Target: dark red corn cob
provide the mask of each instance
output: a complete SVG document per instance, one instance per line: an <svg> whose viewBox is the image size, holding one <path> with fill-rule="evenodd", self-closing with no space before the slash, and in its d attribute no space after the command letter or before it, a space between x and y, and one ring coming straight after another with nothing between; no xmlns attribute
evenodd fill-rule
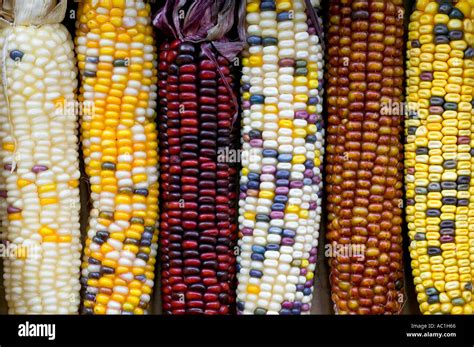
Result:
<svg viewBox="0 0 474 347"><path fill-rule="evenodd" d="M242 44L230 42L226 36L233 23L235 4L220 0L215 3L209 0L198 0L187 4L173 0L168 0L165 6L158 14L154 22L167 37L161 47L159 66L160 80L159 88L160 104L159 117L161 162L161 232L162 290L163 312L167 314L228 314L234 311L236 260L234 251L237 235L237 200L237 163L229 162L225 156L218 155L238 147L238 129L234 126L237 110L234 78L229 59L234 58ZM185 21L168 22L166 14L171 8L188 10ZM211 5L229 15L227 19L213 18Z"/></svg>
<svg viewBox="0 0 474 347"><path fill-rule="evenodd" d="M228 314L234 311L236 260L234 251L237 235L237 164L220 155L238 147L238 129L234 126L237 109L234 78L230 62L207 42L198 43L184 39L175 41L166 40L161 46L159 68L161 81L159 85L160 107L159 113L161 168L161 244L163 313L168 314Z"/></svg>

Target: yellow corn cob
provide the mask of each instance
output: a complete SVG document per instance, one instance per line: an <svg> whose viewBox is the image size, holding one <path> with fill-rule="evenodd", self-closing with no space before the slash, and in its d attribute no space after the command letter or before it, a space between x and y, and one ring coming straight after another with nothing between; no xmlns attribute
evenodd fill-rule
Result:
<svg viewBox="0 0 474 347"><path fill-rule="evenodd" d="M406 131L407 139L405 160L407 205L406 211L409 230L411 264L421 312L425 314L472 314L474 309L473 292L474 258L474 184L472 177L472 169L474 162L474 138L473 134L474 40L473 22L474 18L474 0L466 0L443 2L419 0L409 26L408 58L408 99L410 109L406 121Z"/></svg>
<svg viewBox="0 0 474 347"><path fill-rule="evenodd" d="M16 1L13 10L14 26L5 26L0 29L0 47L2 52L2 82L0 86L0 148L2 187L2 222L4 237L8 242L8 253L4 261L6 297L10 314L73 314L78 312L80 286L79 273L81 249L79 223L79 199L78 180L80 176L78 160L77 119L75 112L76 71L72 39L66 28L59 23L64 17L66 2L59 2L56 24L42 24L44 17L51 14L56 2L40 0ZM4 11L9 2L3 1ZM53 22L50 16L48 23Z"/></svg>
<svg viewBox="0 0 474 347"><path fill-rule="evenodd" d="M157 95L156 51L150 17L150 6L141 0L131 1L102 1L84 0L79 7L77 30L77 53L82 80L80 101L93 103L93 108L82 118L82 141L87 173L90 179L93 208L91 212L83 265L84 303L84 312L98 314L144 314L147 308L154 283L154 268L157 245L158 186L157 159L157 133L154 121Z"/></svg>

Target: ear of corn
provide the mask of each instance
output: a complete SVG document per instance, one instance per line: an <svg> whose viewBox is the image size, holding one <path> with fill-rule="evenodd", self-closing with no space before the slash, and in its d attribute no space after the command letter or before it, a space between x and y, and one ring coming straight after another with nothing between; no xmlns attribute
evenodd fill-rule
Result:
<svg viewBox="0 0 474 347"><path fill-rule="evenodd" d="M407 205L406 212L409 231L411 263L420 311L425 314L472 314L474 309L473 291L474 261L474 204L471 196L474 192L472 174L474 138L472 134L473 129L474 45L474 1L461 0L452 2L418 1L409 26L407 92L410 109L405 123L407 140L405 165Z"/></svg>
<svg viewBox="0 0 474 347"><path fill-rule="evenodd" d="M1 198L3 235L9 250L4 260L4 282L9 313L14 314L74 314L78 311L80 286L79 277L80 258L79 203L78 179L80 175L78 161L77 120L75 110L76 71L72 39L64 26L58 24L64 16L64 11L58 11L57 24L41 23L45 16L50 15L53 7L52 1L32 1L28 2L17 2L13 9L15 25L1 27L0 32L0 47L2 52L2 82L0 86L0 152L2 185L0 194ZM65 9L65 1L57 6Z"/></svg>
<svg viewBox="0 0 474 347"><path fill-rule="evenodd" d="M82 142L87 174L90 178L92 207L83 264L84 312L91 314L142 314L146 312L154 283L154 267L157 250L158 180L157 132L154 121L157 95L157 79L156 52L150 15L150 5L141 0L131 1L102 1L84 0L79 5L77 28L77 53L82 80L80 101L92 103L93 108L82 117Z"/></svg>
<svg viewBox="0 0 474 347"><path fill-rule="evenodd" d="M184 40L176 40L171 34L161 46L159 66L160 76L160 111L161 191L160 198L162 205L161 223L162 285L163 312L167 314L227 314L232 311L235 301L234 285L235 271L235 261L234 248L236 236L235 206L236 202L236 168L225 157L233 147L233 120L236 110L234 90L234 78L229 60L215 51L211 51L209 43L195 43L191 42L199 32L206 34L214 30L196 30L196 32L183 32ZM213 5L219 9L230 4L229 13L233 16L234 3L222 1L205 7L202 1L192 5L199 11L193 13L192 6L188 13L188 20L205 25ZM225 41L227 30L220 30L221 37L207 38L206 41L217 41L213 44L218 47L221 40ZM157 17L156 23L160 28L164 28L163 17L166 6ZM227 19L212 24L218 27L224 26Z"/></svg>
<svg viewBox="0 0 474 347"><path fill-rule="evenodd" d="M333 251L329 260L331 268L330 281L335 310L338 314L386 314L399 312L403 302L403 287L401 219L402 206L401 145L400 141L402 116L399 109L402 99L403 55L403 16L402 1L396 0L345 1L331 0L330 7L328 81L328 124L326 178L328 218L328 246Z"/></svg>
<svg viewBox="0 0 474 347"><path fill-rule="evenodd" d="M245 314L306 314L310 312L321 213L322 165L324 131L322 121L322 90L323 50L314 25L321 26L310 21L309 12L314 10L305 6L319 7L319 1L267 1L249 0L247 4L246 26L247 34L247 45L244 51L242 85L242 134L243 146L239 212L240 235L239 244L241 252L238 258L238 312Z"/></svg>

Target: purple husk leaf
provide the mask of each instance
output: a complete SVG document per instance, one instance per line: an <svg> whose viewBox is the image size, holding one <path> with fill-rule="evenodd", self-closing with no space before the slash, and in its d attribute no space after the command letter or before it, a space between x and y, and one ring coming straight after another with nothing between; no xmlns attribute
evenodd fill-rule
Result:
<svg viewBox="0 0 474 347"><path fill-rule="evenodd" d="M177 6L176 3L173 10L173 21L178 37L182 42L185 38L182 31L181 26L179 15L179 10L183 8L186 4L187 0L178 0Z"/></svg>
<svg viewBox="0 0 474 347"><path fill-rule="evenodd" d="M153 25L158 28L163 32L164 32L166 36L171 37L177 38L176 28L173 25L173 21L168 18L167 15L172 13L172 9L175 5L176 0L168 0L165 4L158 12L153 20Z"/></svg>
<svg viewBox="0 0 474 347"><path fill-rule="evenodd" d="M214 19L216 16L216 8L213 4L215 0L196 0L190 7L186 16L184 20L183 27L183 34L187 41L198 42L203 40L206 36L208 31L212 28Z"/></svg>
<svg viewBox="0 0 474 347"><path fill-rule="evenodd" d="M240 6L238 10L238 27L237 27L239 38L242 43L246 41L245 19L246 7L246 1L244 0L240 0Z"/></svg>
<svg viewBox="0 0 474 347"><path fill-rule="evenodd" d="M224 56L227 60L232 61L242 50L244 46L244 43L239 41L234 42L222 39L222 40L213 43L214 48L218 51L220 55Z"/></svg>
<svg viewBox="0 0 474 347"><path fill-rule="evenodd" d="M219 40L225 36L231 29L234 24L235 11L235 1L224 1L222 6L219 6L219 10L217 16L217 24L213 28L209 30L205 41L215 41Z"/></svg>

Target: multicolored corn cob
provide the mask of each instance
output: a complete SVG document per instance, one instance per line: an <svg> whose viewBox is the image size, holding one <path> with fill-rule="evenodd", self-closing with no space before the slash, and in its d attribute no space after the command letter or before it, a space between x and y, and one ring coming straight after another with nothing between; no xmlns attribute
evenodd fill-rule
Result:
<svg viewBox="0 0 474 347"><path fill-rule="evenodd" d="M404 13L401 0L360 0L354 1L330 0L328 82L328 123L326 181L328 220L328 246L333 251L329 260L331 268L330 279L335 312L339 314L395 314L400 312L403 302L402 233L402 146L401 139L403 66L403 49Z"/></svg>
<svg viewBox="0 0 474 347"><path fill-rule="evenodd" d="M229 314L235 302L235 258L234 249L236 237L236 181L237 171L234 164L225 159L225 154L234 150L232 131L237 109L232 68L229 58L212 49L209 42L214 41L212 46L224 48L226 52L241 46L225 42L227 33L233 25L235 2L204 0L180 5L185 6L192 4L182 25L183 32L180 27L174 28L180 39L171 33L161 46L159 64L159 88L160 155L161 187L160 194L161 208L160 239L162 259L162 290L163 312L167 314ZM155 24L165 31L168 26L166 15L170 8L178 11L176 1L169 1L155 19ZM212 11L228 14L214 23L210 20ZM221 36L210 37L208 33L219 32ZM195 22L195 26L187 32L188 24ZM204 36L197 40L199 33Z"/></svg>
<svg viewBox="0 0 474 347"><path fill-rule="evenodd" d="M82 142L87 174L90 178L92 207L83 264L84 314L141 314L146 313L154 283L155 258L157 253L158 182L158 152L157 133L155 124L157 89L157 57L150 14L150 5L142 0L130 0L105 1L83 0L79 6L76 41L78 61L82 80L80 101L93 103L93 109L82 117Z"/></svg>
<svg viewBox="0 0 474 347"><path fill-rule="evenodd" d="M472 314L474 310L473 289L474 279L474 199L474 184L472 173L474 161L473 111L474 75L474 0L446 1L422 1L416 2L416 8L411 17L409 28L407 84L407 92L410 109L405 123L407 140L406 148L405 173L407 205L406 210L409 231L411 263L420 309L423 314Z"/></svg>
<svg viewBox="0 0 474 347"><path fill-rule="evenodd" d="M320 6L320 1L289 0L248 0L246 17L247 44L244 52L242 86L243 127L242 132L243 147L239 223L240 227L239 242L240 246L237 299L238 312L242 314L308 314L310 310L313 289L321 211L322 180L321 176L324 147L324 133L322 116L323 72L322 24L314 10Z"/></svg>
<svg viewBox="0 0 474 347"><path fill-rule="evenodd" d="M1 199L2 237L10 252L4 259L4 283L9 314L73 314L78 312L80 287L79 274L81 249L79 223L79 199L78 180L80 176L78 157L77 116L75 112L76 69L72 39L65 27L59 23L63 20L66 9L66 1L3 1L2 14L9 13L13 19L2 17L0 24L1 69L2 81L0 85L0 123Z"/></svg>

